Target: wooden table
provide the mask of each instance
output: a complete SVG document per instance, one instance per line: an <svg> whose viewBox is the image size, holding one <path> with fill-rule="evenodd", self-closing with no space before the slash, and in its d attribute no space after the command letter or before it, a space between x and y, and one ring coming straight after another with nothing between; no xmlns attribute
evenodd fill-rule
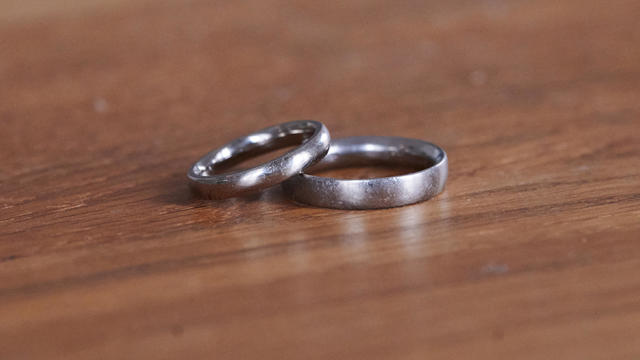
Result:
<svg viewBox="0 0 640 360"><path fill-rule="evenodd" d="M349 1L343 2L258 0L238 1L2 0L0 12L0 359L639 359L640 353L640 4L637 0L437 1ZM223 201L202 201L187 191L186 168L202 154L232 139L268 125L304 117L324 121L335 138L352 135L393 135L426 139L442 145L451 157L448 187L439 197L418 205L379 211L338 211L294 205L276 188L259 195ZM391 170L366 169L351 176Z"/></svg>

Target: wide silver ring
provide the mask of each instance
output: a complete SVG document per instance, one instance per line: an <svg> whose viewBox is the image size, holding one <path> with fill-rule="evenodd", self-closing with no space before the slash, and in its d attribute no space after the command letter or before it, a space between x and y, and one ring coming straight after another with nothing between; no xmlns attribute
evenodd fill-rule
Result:
<svg viewBox="0 0 640 360"><path fill-rule="evenodd" d="M334 140L326 157L312 169L319 170L338 167L384 163L397 165L402 164L424 168L424 170L404 175L389 177L357 180L331 178L302 174L293 177L282 184L285 193L294 201L314 206L339 209L376 209L402 206L426 200L440 193L444 188L448 172L448 162L446 153L438 146L421 140L395 137L362 136Z"/></svg>
<svg viewBox="0 0 640 360"><path fill-rule="evenodd" d="M307 167L313 165L326 155L330 145L330 134L326 127L320 122L308 120L299 120L276 125L237 139L207 154L195 163L190 169L187 175L193 190L210 199L221 199L244 195L250 193L259 191L280 183L301 172ZM295 145L300 146L271 161L246 170L224 173L219 172L246 159L269 151Z"/></svg>

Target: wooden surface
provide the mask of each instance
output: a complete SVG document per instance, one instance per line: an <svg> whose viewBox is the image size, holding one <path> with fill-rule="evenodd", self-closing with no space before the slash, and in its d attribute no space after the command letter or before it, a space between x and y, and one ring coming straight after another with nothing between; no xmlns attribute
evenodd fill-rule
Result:
<svg viewBox="0 0 640 360"><path fill-rule="evenodd" d="M344 2L255 0L245 1L148 1L93 0L81 3L61 0L3 0L0 9L0 359L639 359L640 351L640 1L567 0L509 1L352 1ZM297 206L287 201L277 187L257 196L218 202L198 200L189 193L184 176L189 165L205 152L234 138L273 123L308 117L325 122L334 137L371 134L416 137L440 144L450 156L450 175L446 191L435 199L418 205L382 211L337 211Z"/></svg>

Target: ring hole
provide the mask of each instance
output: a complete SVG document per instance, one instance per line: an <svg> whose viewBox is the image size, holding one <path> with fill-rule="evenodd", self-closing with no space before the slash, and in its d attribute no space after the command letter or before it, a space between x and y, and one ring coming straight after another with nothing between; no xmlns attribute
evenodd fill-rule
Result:
<svg viewBox="0 0 640 360"><path fill-rule="evenodd" d="M317 176L348 180L352 179L357 180L405 175L411 173L421 171L434 165L434 162L421 158L413 158L403 162L395 161L389 161L359 157L348 158L347 155L334 160L329 163L321 163L310 168L305 171L308 174Z"/></svg>
<svg viewBox="0 0 640 360"><path fill-rule="evenodd" d="M313 133L313 131L308 131L296 130L286 134L283 133L264 144L252 143L248 143L243 147L236 150L229 159L213 164L203 171L202 175L207 176L245 170L268 162L279 157L303 144Z"/></svg>
<svg viewBox="0 0 640 360"><path fill-rule="evenodd" d="M215 174L221 174L245 170L264 164L277 158L298 147L300 145L293 145L282 148L269 150L252 156L248 156L242 160L236 161L226 161L222 163L216 164L214 168ZM211 169L205 172L210 173Z"/></svg>

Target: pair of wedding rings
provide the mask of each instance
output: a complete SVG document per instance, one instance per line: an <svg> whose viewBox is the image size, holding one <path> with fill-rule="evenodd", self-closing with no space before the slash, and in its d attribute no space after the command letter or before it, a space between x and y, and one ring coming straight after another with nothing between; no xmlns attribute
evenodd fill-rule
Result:
<svg viewBox="0 0 640 360"><path fill-rule="evenodd" d="M426 200L438 194L443 190L448 171L447 155L441 148L431 143L415 139L375 136L349 137L332 141L328 130L320 121L300 120L273 126L235 140L207 154L193 165L187 175L193 189L209 199L223 199L253 193L281 183L285 194L297 202L315 206L340 209L375 209L402 206ZM406 165L423 169L406 175L367 179L339 179L308 175L304 170L317 163L316 168L330 168L377 164ZM298 147L275 159L250 169L232 172L223 172L223 170L246 159L269 151L294 145Z"/></svg>

